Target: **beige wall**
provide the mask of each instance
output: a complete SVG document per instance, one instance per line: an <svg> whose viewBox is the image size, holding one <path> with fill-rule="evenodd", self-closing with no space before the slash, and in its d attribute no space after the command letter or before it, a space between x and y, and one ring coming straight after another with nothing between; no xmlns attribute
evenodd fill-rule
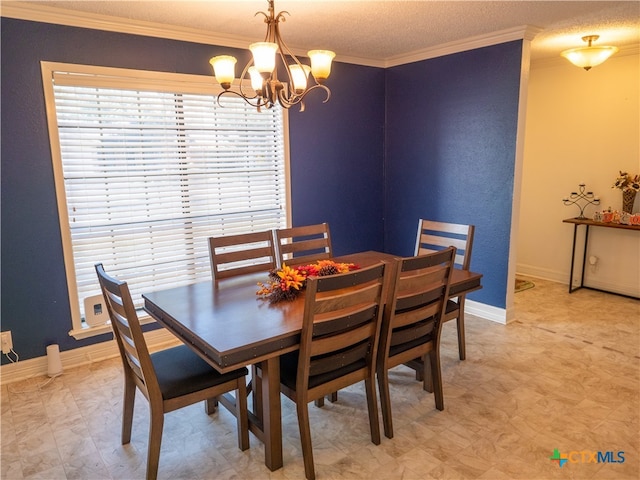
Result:
<svg viewBox="0 0 640 480"><path fill-rule="evenodd" d="M580 182L602 199L599 207L587 206L584 214L590 218L597 209L622 209L621 190L610 188L621 169L633 174L640 174L640 55L636 53L614 56L605 63L587 72L561 59L557 62L531 66L527 109L519 228L517 244L517 272L549 279L568 284L573 226L561 221L579 215L578 207L563 205L562 198L577 190ZM588 256L598 256L597 266L585 269L585 284L618 292L640 296L640 232L617 229L591 228ZM640 212L640 193L634 203L634 212Z"/></svg>

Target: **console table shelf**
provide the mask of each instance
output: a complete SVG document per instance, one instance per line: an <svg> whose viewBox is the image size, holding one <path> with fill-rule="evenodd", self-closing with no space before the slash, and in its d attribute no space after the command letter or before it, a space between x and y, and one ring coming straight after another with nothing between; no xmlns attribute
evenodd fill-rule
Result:
<svg viewBox="0 0 640 480"><path fill-rule="evenodd" d="M632 298L640 298L633 296L609 291L587 286L584 285L584 277L587 251L589 236L589 227L594 227L613 228L640 231L640 225L630 225L614 223L597 222L589 219L573 218L563 220L563 223L568 223L574 225L572 252L569 286L569 294L581 288L585 288L593 290L605 292ZM573 276L575 260L577 231L580 225L585 226L584 247L582 254L582 260L580 286L573 288Z"/></svg>

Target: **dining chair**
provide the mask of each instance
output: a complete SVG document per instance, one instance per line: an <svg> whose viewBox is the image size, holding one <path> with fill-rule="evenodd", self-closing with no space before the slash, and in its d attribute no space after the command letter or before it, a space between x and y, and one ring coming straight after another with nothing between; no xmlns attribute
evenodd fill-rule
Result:
<svg viewBox="0 0 640 480"><path fill-rule="evenodd" d="M213 237L208 238L211 266L214 280L275 269L277 261L272 231L257 232Z"/></svg>
<svg viewBox="0 0 640 480"><path fill-rule="evenodd" d="M475 226L470 225L441 222L420 219L418 225L418 231L414 255L421 255L441 250L452 245L457 248L455 262L456 266L464 270L469 270L470 266ZM465 326L464 319L465 295L460 295L454 299L450 299L447 303L444 321L457 320L458 347L460 360L465 360L466 356Z"/></svg>
<svg viewBox="0 0 640 480"><path fill-rule="evenodd" d="M272 230L258 232L212 237L208 238L211 267L214 281L259 272L267 272L276 268L277 260ZM253 393L253 410L261 418L262 413L260 372L256 365L251 366L251 380L247 386L247 394Z"/></svg>
<svg viewBox="0 0 640 480"><path fill-rule="evenodd" d="M146 478L153 479L157 477L164 419L164 414L204 400L207 415L214 413L217 405L216 398L235 389L235 404L232 408L228 401L224 403L237 418L238 445L241 450L249 449L248 418L245 379L248 370L244 367L222 375L185 345L166 349L150 355L127 284L106 274L103 265L99 263L95 267L124 368L124 391L121 444L129 444L131 437L136 387L150 403L150 418Z"/></svg>
<svg viewBox="0 0 640 480"><path fill-rule="evenodd" d="M307 282L302 329L299 351L284 354L280 360L281 392L296 403L306 479L315 479L315 474L308 409L308 403L323 396L364 380L367 401L371 439L374 444L380 444L380 432L375 385L375 379L378 343L384 303L392 269L388 264L381 262L375 265L346 273L319 277L308 277Z"/></svg>
<svg viewBox="0 0 640 480"><path fill-rule="evenodd" d="M436 408L443 411L444 406L439 352L441 327L448 295L456 248L451 247L444 250L420 256L403 258L398 263L386 303L380 338L377 371L385 436L392 439L393 431L388 370L417 358L421 359L423 381L425 390L434 392Z"/></svg>
<svg viewBox="0 0 640 480"><path fill-rule="evenodd" d="M278 257L278 267L285 263L290 266L311 263L320 260L328 259L332 257L332 248L330 231L328 223L319 224L279 229L275 229L276 245Z"/></svg>

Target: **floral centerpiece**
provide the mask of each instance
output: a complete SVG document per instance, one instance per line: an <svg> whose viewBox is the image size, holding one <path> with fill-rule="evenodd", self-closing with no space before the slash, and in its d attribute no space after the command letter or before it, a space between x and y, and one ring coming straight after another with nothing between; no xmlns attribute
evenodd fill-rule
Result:
<svg viewBox="0 0 640 480"><path fill-rule="evenodd" d="M259 289L255 294L268 299L271 303L275 303L285 300L292 300L296 298L301 291L305 288L307 277L312 276L323 276L347 272L358 269L358 265L351 263L340 263L329 260L322 260L312 264L290 267L283 263L282 268L275 270L269 271L269 281L265 283L258 282Z"/></svg>
<svg viewBox="0 0 640 480"><path fill-rule="evenodd" d="M617 188L622 190L623 200L623 206L622 208L623 212L632 213L634 203L637 191L640 191L640 175L632 176L626 172L620 171L620 175L617 178L612 188Z"/></svg>

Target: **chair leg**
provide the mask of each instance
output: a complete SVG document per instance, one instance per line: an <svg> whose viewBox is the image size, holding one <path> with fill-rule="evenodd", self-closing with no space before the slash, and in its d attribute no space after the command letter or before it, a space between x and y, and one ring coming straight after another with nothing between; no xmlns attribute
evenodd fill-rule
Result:
<svg viewBox="0 0 640 480"><path fill-rule="evenodd" d="M431 367L430 376L432 379L434 396L436 408L441 411L444 409L444 405L441 370L439 355L439 348L434 348L424 357L430 359L429 363Z"/></svg>
<svg viewBox="0 0 640 480"><path fill-rule="evenodd" d="M390 398L388 374L388 370L383 366L379 370L377 375L383 421L384 432L386 437L390 439L393 438L393 430Z"/></svg>
<svg viewBox="0 0 640 480"><path fill-rule="evenodd" d="M205 400L205 411L207 415L211 415L214 414L218 405L218 401L217 397L213 397Z"/></svg>
<svg viewBox="0 0 640 480"><path fill-rule="evenodd" d="M338 399L338 395L337 391L333 392L329 395L327 397L331 403L335 403ZM323 407L325 398L324 397L320 397L314 401L316 407Z"/></svg>
<svg viewBox="0 0 640 480"><path fill-rule="evenodd" d="M125 373L123 406L122 427L122 432L121 437L123 445L130 443L131 438L134 409L136 388L136 384L131 376Z"/></svg>
<svg viewBox="0 0 640 480"><path fill-rule="evenodd" d="M465 298L461 297L458 301L459 301L459 314L457 320L458 345L459 349L459 356L460 360L466 360L466 346L465 337L464 314Z"/></svg>
<svg viewBox="0 0 640 480"><path fill-rule="evenodd" d="M315 480L315 473L311 438L308 408L307 404L299 399L296 403L300 435L303 457L305 471L305 475L308 480Z"/></svg>
<svg viewBox="0 0 640 480"><path fill-rule="evenodd" d="M433 367L430 355L426 354L422 359L422 369L421 376L423 383L423 389L429 393L433 393L433 386L434 380L432 376L432 371Z"/></svg>
<svg viewBox="0 0 640 480"><path fill-rule="evenodd" d="M260 374L257 365L252 365L252 379L250 383L253 396L253 412L258 419L263 419L262 404L262 383Z"/></svg>
<svg viewBox="0 0 640 480"><path fill-rule="evenodd" d="M375 372L366 379L365 380L365 385L369 418L371 437L372 442L378 446L381 442L380 429L375 384Z"/></svg>
<svg viewBox="0 0 640 480"><path fill-rule="evenodd" d="M157 477L161 445L164 419L164 413L161 408L154 407L150 404L150 423L148 447L147 467L146 480L155 480Z"/></svg>
<svg viewBox="0 0 640 480"><path fill-rule="evenodd" d="M246 386L244 382L244 378L240 378L238 381L238 387L236 391L236 412L238 436L238 443L240 450L244 451L249 448L249 439L247 401L247 395Z"/></svg>

